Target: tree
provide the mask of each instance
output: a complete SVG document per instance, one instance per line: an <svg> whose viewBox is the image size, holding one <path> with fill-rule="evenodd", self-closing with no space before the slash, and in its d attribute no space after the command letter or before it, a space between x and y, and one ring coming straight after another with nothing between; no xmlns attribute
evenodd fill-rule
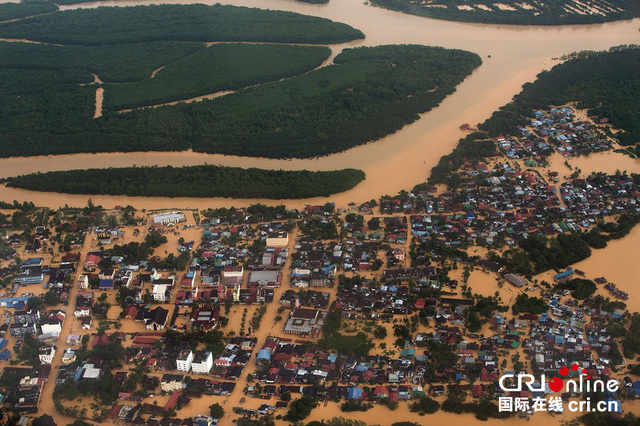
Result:
<svg viewBox="0 0 640 426"><path fill-rule="evenodd" d="M210 406L210 416L215 419L220 419L224 417L224 410L223 408L220 404L216 403Z"/></svg>
<svg viewBox="0 0 640 426"><path fill-rule="evenodd" d="M312 397L304 396L297 400L293 401L290 405L289 410L284 418L286 421L294 422L303 420L309 416L311 412L318 404Z"/></svg>
<svg viewBox="0 0 640 426"><path fill-rule="evenodd" d="M375 217L366 222L370 230L378 230L380 227L380 219Z"/></svg>
<svg viewBox="0 0 640 426"><path fill-rule="evenodd" d="M374 337L377 339L385 339L387 336L387 331L386 327L382 326L377 326L373 333Z"/></svg>
<svg viewBox="0 0 640 426"><path fill-rule="evenodd" d="M27 306L31 309L41 310L44 306L44 303L41 298L34 296L35 297L30 297L27 301Z"/></svg>

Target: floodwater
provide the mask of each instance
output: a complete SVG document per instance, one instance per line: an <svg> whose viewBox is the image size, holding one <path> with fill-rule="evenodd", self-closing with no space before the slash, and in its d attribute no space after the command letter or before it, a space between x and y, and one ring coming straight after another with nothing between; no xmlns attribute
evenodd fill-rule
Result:
<svg viewBox="0 0 640 426"><path fill-rule="evenodd" d="M640 42L640 19L603 24L557 27L531 26L505 26L449 22L413 16L369 6L358 0L332 1L325 5L315 5L286 0L228 0L228 4L286 10L323 17L347 23L363 31L367 39L349 43L344 46L369 46L398 43L413 43L457 48L477 52L485 63L463 82L455 93L444 100L441 105L401 131L375 142L326 157L301 160L282 160L201 154L189 152L169 153L85 154L0 160L1 177L38 171L61 170L72 168L115 167L138 165L192 165L205 163L232 166L291 170L295 169L330 170L349 167L360 168L367 174L367 179L352 190L330 197L332 201L343 205L351 201L364 201L386 194L393 194L423 181L442 155L449 153L463 134L458 128L463 123L474 124L483 121L520 91L522 85L533 80L540 71L552 67L560 56L578 50L601 50L616 45ZM77 197L16 191L0 188L0 198L5 199L29 199L40 205L80 205L86 203L87 196ZM198 206L244 205L262 200L207 199L209 200L179 200L181 205ZM138 207L167 207L175 204L176 200L140 198L134 200ZM130 5L156 3L145 1L115 1L66 6L62 9L108 5ZM104 205L115 204L118 197L99 197ZM290 203L296 205L325 200L312 200ZM189 3L184 1L171 0L166 3Z"/></svg>

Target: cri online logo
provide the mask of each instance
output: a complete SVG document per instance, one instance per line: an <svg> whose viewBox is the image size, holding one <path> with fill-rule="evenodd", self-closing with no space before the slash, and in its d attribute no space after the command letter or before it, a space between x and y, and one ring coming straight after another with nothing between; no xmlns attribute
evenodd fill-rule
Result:
<svg viewBox="0 0 640 426"><path fill-rule="evenodd" d="M499 386L504 391L521 391L524 383L531 392L544 392L546 379L545 375L541 373L540 380L540 385L535 387L536 377L530 374L521 374L517 375L509 373L502 376L499 380ZM588 379L592 378L587 373L587 369L582 369L579 377L579 381L573 380L567 380L567 392L580 392L605 391L605 386L607 391L614 392L618 390L619 382L614 379L606 381L600 380L589 381L583 382L584 378ZM565 385L564 380L557 376L550 379L548 383L549 389L554 392L559 392L563 390ZM566 378L569 374L569 368L564 366L559 369L559 375ZM507 387L504 382L511 378L517 378L516 385L512 387ZM576 364L572 364L570 368L573 372L578 371L580 367Z"/></svg>

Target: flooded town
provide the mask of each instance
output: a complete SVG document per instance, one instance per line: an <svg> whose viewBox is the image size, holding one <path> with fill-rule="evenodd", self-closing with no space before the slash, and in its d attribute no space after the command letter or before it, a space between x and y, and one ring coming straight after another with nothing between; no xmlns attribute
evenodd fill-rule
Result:
<svg viewBox="0 0 640 426"><path fill-rule="evenodd" d="M8 392L3 398L17 416L48 414L59 424L77 418L101 422L141 424L230 423L239 419L270 419L278 424L294 419L300 404L308 404L311 421L350 415L369 423L374 412L378 423L439 421L514 421L555 422L576 418L567 410L496 412L500 398L544 398L555 392L543 383L540 391L505 391L497 384L502 376L527 372L556 377L563 367L577 366L571 377L607 378L619 382L619 389L601 398L615 402L616 414L635 412L640 381L633 379L637 367L623 359L635 350L629 341L638 326L633 267L623 266L637 239L639 181L636 174L588 172L571 166L572 157L616 151L616 142L604 133L605 123L593 123L570 105L540 110L510 138L497 137L487 157L462 163L449 187L419 185L411 191L342 207L330 202L294 209L257 204L244 208L139 210L130 205L100 206L90 200L86 206L54 209L16 202L3 204L2 274L4 292L1 297L3 382ZM550 238L558 245L545 248L552 258L530 262L530 257L545 255L518 242L524 234L532 244ZM580 399L581 393L565 391L558 395L566 403ZM465 407L458 412L447 407L455 403ZM579 252L594 251L586 261Z"/></svg>
<svg viewBox="0 0 640 426"><path fill-rule="evenodd" d="M431 45L474 52L483 62L435 106L380 138L327 155L301 158L268 158L177 148L134 152L72 150L59 155L3 156L0 163L0 419L6 425L37 426L109 424L163 426L261 425L410 426L459 422L466 425L636 425L640 423L640 306L635 258L640 242L640 141L622 142L637 135L616 127L605 102L586 102L570 97L555 104L528 102L529 112L509 121L504 105L573 52L604 50L640 42L640 18L585 25L505 25L439 20L392 11L361 0L331 0L327 3L286 0L227 0L223 4L290 12L343 22L362 31L364 38L327 45L329 55L308 72L339 67L336 57L349 49L384 45ZM145 196L71 192L62 187L40 191L11 186L11 177L73 170L206 165L252 169L323 172L349 168L361 170L367 177L344 192L308 198ZM206 103L259 87L259 83L109 112L106 108L110 88L92 71L90 119L98 120ZM55 3L61 12L157 5L155 0L111 0ZM528 10L538 2L459 6L459 11ZM489 130L481 123L500 112L509 129ZM1 38L0 43L58 45L34 40ZM0 26L60 12L45 11L25 18L0 20ZM162 4L221 4L213 1L162 0ZM574 9L599 15L600 9L575 1ZM417 3L426 8L447 8L429 1ZM205 40L207 48L220 43L246 43ZM603 1L608 12L623 9ZM164 64L149 77L163 76ZM218 124L215 114L202 119ZM380 87L379 97L391 96ZM300 96L290 89L285 97Z"/></svg>

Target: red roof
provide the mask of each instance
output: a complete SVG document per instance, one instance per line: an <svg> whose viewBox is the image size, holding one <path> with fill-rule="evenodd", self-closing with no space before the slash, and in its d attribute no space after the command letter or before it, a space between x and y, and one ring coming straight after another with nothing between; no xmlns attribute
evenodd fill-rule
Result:
<svg viewBox="0 0 640 426"><path fill-rule="evenodd" d="M165 406L164 407L164 411L167 411L173 408L176 404L181 394L181 392L176 392L172 394L172 395Z"/></svg>
<svg viewBox="0 0 640 426"><path fill-rule="evenodd" d="M138 344L147 344L152 345L156 343L157 339L158 338L150 337L138 336L134 339L133 343Z"/></svg>

